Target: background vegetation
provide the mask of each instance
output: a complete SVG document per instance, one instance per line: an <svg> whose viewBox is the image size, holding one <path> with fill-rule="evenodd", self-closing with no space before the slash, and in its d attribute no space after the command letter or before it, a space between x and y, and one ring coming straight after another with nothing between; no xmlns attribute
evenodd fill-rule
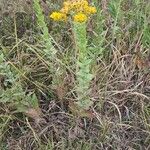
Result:
<svg viewBox="0 0 150 150"><path fill-rule="evenodd" d="M76 60L76 43L74 35L74 31L70 23L62 22L55 22L49 18L49 14L61 8L63 0L34 0L34 2L30 0L0 0L0 150L51 150L55 149L62 150L103 150L107 149L112 150L146 150L150 149L150 53L150 4L149 0L93 0L89 2L97 8L97 13L90 18L86 29L87 35L87 47L88 55L92 61L90 68L91 73L93 77L88 88L89 92L88 94L92 102L89 109L82 109L73 103L77 100L76 85L77 87Z"/></svg>

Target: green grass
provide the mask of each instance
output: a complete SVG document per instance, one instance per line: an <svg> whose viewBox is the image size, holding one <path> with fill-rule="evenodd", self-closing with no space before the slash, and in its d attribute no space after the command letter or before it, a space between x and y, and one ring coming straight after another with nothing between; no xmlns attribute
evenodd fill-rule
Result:
<svg viewBox="0 0 150 150"><path fill-rule="evenodd" d="M87 36L86 57L92 61L88 67L88 73L94 77L88 81L87 87L80 86L83 95L88 93L88 97L92 103L89 110L81 109L73 103L79 99L77 89L78 85L77 67L81 69L76 63L80 57L78 52L74 32L70 23L56 22L48 18L50 13L61 8L62 1L57 0L53 1L48 0L40 2L36 0L28 2L20 0L9 0L6 4L4 0L0 0L0 149L5 150L28 150L32 149L43 150L51 150L55 149L66 150L83 150L110 149L115 150L124 149L146 150L150 149L150 70L150 4L148 0L134 0L130 1L116 0L105 1L93 0L91 4L97 7L97 14L93 15L88 22L86 32Z"/></svg>

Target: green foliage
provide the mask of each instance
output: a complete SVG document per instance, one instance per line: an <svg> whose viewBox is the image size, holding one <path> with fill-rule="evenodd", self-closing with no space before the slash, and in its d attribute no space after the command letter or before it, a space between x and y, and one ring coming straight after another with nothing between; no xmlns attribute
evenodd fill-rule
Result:
<svg viewBox="0 0 150 150"><path fill-rule="evenodd" d="M76 47L79 52L79 61L81 58L81 60L85 57L87 57L88 52L85 50L87 50L86 48L87 44L86 31L86 23L76 23L72 24L74 25L74 32L76 43Z"/></svg>
<svg viewBox="0 0 150 150"><path fill-rule="evenodd" d="M1 75L4 79L3 87L1 87L0 94L0 103L7 104L11 107L9 108L16 110L18 112L25 112L27 108L31 107L36 108L38 107L38 101L35 95L36 94L30 94L32 93L26 94L26 93L23 89L21 83L19 81L19 75L15 74L11 71L11 67L9 63L7 63L4 56L2 52L1 51L0 60L0 77Z"/></svg>
<svg viewBox="0 0 150 150"><path fill-rule="evenodd" d="M95 33L93 36L89 35L88 36L88 41L89 39L88 43L89 43L87 47L88 51L90 56L93 61L92 60L92 64L96 65L96 61L94 61L98 58L104 58L105 56L106 49L104 47L106 38L105 40L105 36L106 34L105 25L105 18L102 11L100 6L99 1L95 0L95 2L94 3L97 9L97 11L96 15L95 15L93 20L94 20L93 22L94 26L93 24L93 29Z"/></svg>
<svg viewBox="0 0 150 150"><path fill-rule="evenodd" d="M3 86L7 87L10 85L8 84L12 84L15 83L16 79L14 79L18 77L13 75L15 74L12 73L10 65L6 62L3 54L1 50L0 59L0 76L3 78L5 78L3 85L4 84ZM0 93L3 94L3 89L1 89ZM7 100L2 100L5 101Z"/></svg>
<svg viewBox="0 0 150 150"><path fill-rule="evenodd" d="M10 109L14 109L17 112L26 112L27 108L33 107L34 108L38 108L38 101L34 93L33 95L29 94L27 96L19 83L11 83L13 84L11 88L7 88L6 90L1 90L0 95L0 102L4 104L5 102L9 107L10 105Z"/></svg>
<svg viewBox="0 0 150 150"><path fill-rule="evenodd" d="M64 71L63 72L63 68L60 68L60 66L58 70L55 66L55 60L57 57L56 55L57 51L54 47L52 43L53 40L50 34L49 33L47 25L45 21L45 17L43 13L43 11L41 7L39 2L41 1L37 0L34 0L34 8L37 19L37 23L39 28L42 33L42 34L40 33L41 38L39 42L41 43L44 48L40 49L39 50L38 52L43 54L44 55L46 60L48 60L48 64L50 73L53 73L55 74L54 78L53 76L53 80L52 83L54 87L59 83L61 79L61 75L62 75ZM56 75L55 72L56 73L57 70L57 73Z"/></svg>
<svg viewBox="0 0 150 150"><path fill-rule="evenodd" d="M121 7L121 0L111 0L109 3L108 9L109 9L110 14L111 14L113 19L115 20L117 18L121 15L120 11Z"/></svg>
<svg viewBox="0 0 150 150"><path fill-rule="evenodd" d="M34 9L36 14L38 26L39 27L41 32L43 33L41 35L40 33L42 45L46 47L41 51L44 51L47 58L52 61L53 60L56 53L56 49L53 47L52 43L52 39L48 31L48 28L46 22L45 24L45 19L42 8L41 7L39 3L41 1L37 0L34 0Z"/></svg>
<svg viewBox="0 0 150 150"><path fill-rule="evenodd" d="M88 55L87 43L86 28L86 23L74 23L73 26L75 38L77 54L77 61L76 65L77 65L76 75L77 81L76 90L78 98L78 102L77 103L81 108L86 109L90 109L88 108L92 105L92 101L90 99L90 95L89 97L90 92L89 88L90 82L93 77L90 70L91 65L91 60Z"/></svg>
<svg viewBox="0 0 150 150"><path fill-rule="evenodd" d="M145 47L150 48L150 25L146 25L143 32L143 36L142 40Z"/></svg>

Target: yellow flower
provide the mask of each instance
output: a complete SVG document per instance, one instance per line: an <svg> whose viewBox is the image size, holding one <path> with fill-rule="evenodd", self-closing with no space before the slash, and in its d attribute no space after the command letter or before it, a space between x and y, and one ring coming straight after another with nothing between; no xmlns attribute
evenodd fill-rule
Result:
<svg viewBox="0 0 150 150"><path fill-rule="evenodd" d="M89 6L89 13L92 14L96 13L97 11L95 7Z"/></svg>
<svg viewBox="0 0 150 150"><path fill-rule="evenodd" d="M88 6L88 1L86 0L68 0L63 3L63 8L68 8L68 9L73 11L74 12L80 12L81 9L82 11L84 6Z"/></svg>
<svg viewBox="0 0 150 150"><path fill-rule="evenodd" d="M87 21L87 19L88 19L86 15L82 13L77 13L74 17L74 21L77 22L81 22L79 23Z"/></svg>
<svg viewBox="0 0 150 150"><path fill-rule="evenodd" d="M87 0L83 0L82 3L83 6L88 6L89 5Z"/></svg>
<svg viewBox="0 0 150 150"><path fill-rule="evenodd" d="M84 12L87 14L93 14L97 12L95 11L97 11L95 7L89 6L85 6L84 8Z"/></svg>
<svg viewBox="0 0 150 150"><path fill-rule="evenodd" d="M63 4L64 7L69 7L70 3L69 1L65 2Z"/></svg>
<svg viewBox="0 0 150 150"><path fill-rule="evenodd" d="M54 12L50 15L50 19L51 18L55 21L63 21L67 19L67 18L66 14L59 12Z"/></svg>

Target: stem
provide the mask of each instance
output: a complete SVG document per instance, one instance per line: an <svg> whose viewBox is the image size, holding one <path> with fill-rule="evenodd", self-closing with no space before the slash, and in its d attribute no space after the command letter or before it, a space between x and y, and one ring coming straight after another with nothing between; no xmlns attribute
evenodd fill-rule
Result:
<svg viewBox="0 0 150 150"><path fill-rule="evenodd" d="M78 102L77 103L81 108L85 109L89 109L89 108L92 104L90 100L89 93L89 85L92 78L92 74L90 74L90 64L91 60L88 57L87 43L86 28L86 23L75 23L73 24L74 30L74 34L75 38L76 48L78 52L77 59L76 68L76 77L77 83L76 90L78 98Z"/></svg>

